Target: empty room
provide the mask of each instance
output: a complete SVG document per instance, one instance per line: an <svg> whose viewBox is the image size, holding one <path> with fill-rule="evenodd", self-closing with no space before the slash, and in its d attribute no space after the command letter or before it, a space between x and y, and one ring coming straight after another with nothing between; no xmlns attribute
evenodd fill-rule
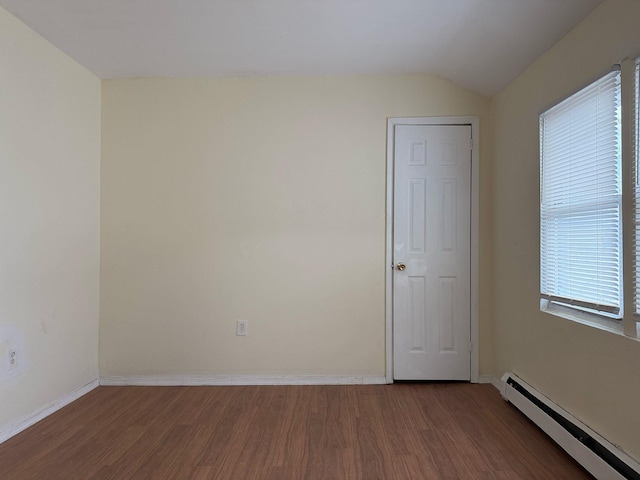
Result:
<svg viewBox="0 0 640 480"><path fill-rule="evenodd" d="M495 479L640 480L640 0L0 0L0 480L103 479Z"/></svg>

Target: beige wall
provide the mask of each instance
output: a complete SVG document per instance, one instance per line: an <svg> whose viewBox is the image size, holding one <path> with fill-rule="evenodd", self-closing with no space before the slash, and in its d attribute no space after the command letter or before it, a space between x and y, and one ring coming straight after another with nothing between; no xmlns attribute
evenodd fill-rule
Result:
<svg viewBox="0 0 640 480"><path fill-rule="evenodd" d="M213 79L203 80L169 79L112 80L103 82L102 139L102 221L100 366L102 375L189 374L278 374L385 375L384 277L386 117L403 116L480 115L484 147L489 143L488 100L432 76L361 76L349 77ZM482 369L490 372L488 280L489 242L482 243ZM488 189L482 191L483 240L490 230ZM249 321L249 337L235 337L236 319ZM483 185L488 183L488 154L484 149Z"/></svg>
<svg viewBox="0 0 640 480"><path fill-rule="evenodd" d="M0 9L0 341L0 437L18 420L37 411L97 378L98 372L97 356L99 300L99 233L100 81L95 77L34 33L4 10ZM7 349L12 346L19 347L17 368L9 374Z"/></svg>
<svg viewBox="0 0 640 480"><path fill-rule="evenodd" d="M493 230L494 252L494 314L495 375L513 371L615 444L619 444L636 458L640 458L640 342L540 312L539 307L539 179L538 113L604 73L613 64L634 53L640 53L640 2L635 0L607 1L493 100L494 127Z"/></svg>

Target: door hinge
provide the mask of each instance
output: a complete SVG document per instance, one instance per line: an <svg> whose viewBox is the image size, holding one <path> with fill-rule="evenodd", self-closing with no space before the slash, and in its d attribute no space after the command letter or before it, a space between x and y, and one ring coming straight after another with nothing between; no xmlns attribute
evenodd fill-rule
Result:
<svg viewBox="0 0 640 480"><path fill-rule="evenodd" d="M473 138L471 138L470 141L470 150L473 151Z"/></svg>
<svg viewBox="0 0 640 480"><path fill-rule="evenodd" d="M473 350L473 343L471 342L469 342L469 352L472 352Z"/></svg>

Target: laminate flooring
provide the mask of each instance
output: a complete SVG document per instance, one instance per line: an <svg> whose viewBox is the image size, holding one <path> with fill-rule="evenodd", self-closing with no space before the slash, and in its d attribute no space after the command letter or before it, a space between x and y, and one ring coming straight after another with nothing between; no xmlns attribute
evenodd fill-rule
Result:
<svg viewBox="0 0 640 480"><path fill-rule="evenodd" d="M380 479L576 480L593 478L502 397L493 386L462 383L398 383L389 385L317 386L131 387L110 387L102 386L0 445L0 480L213 479L223 480Z"/></svg>

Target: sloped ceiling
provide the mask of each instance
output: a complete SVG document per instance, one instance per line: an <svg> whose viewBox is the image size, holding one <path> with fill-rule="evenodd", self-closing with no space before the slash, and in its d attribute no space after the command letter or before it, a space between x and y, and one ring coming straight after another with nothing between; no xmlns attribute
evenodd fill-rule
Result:
<svg viewBox="0 0 640 480"><path fill-rule="evenodd" d="M602 0L0 0L0 5L21 19L33 29L101 78L166 76L171 77L376 74L385 73L428 73L438 75L485 96L491 96L498 92L595 8Z"/></svg>

